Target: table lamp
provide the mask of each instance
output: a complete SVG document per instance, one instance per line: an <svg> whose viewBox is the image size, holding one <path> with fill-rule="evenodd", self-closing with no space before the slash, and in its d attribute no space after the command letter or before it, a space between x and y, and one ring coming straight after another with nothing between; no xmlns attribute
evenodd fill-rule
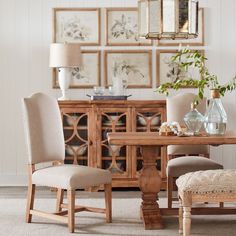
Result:
<svg viewBox="0 0 236 236"><path fill-rule="evenodd" d="M58 98L58 100L68 100L67 93L68 88L69 88L71 77L71 72L72 68L76 68L81 66L82 63L80 46L79 44L71 43L52 43L50 47L50 59L49 66L53 68L57 68L58 70L58 80L60 88L62 92L62 97Z"/></svg>

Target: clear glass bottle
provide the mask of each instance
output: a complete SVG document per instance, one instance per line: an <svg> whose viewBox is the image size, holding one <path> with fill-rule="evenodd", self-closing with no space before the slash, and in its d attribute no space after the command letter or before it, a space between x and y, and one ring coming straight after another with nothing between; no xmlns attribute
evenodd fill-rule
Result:
<svg viewBox="0 0 236 236"><path fill-rule="evenodd" d="M190 112L187 113L184 117L184 121L188 129L191 133L193 135L198 135L204 121L204 117L196 108L196 104L192 103L191 104L191 108Z"/></svg>
<svg viewBox="0 0 236 236"><path fill-rule="evenodd" d="M227 119L227 115L225 111L221 101L220 96L219 90L212 90L211 93L211 97L205 116L204 126L206 131L209 135L221 135L225 134L226 128Z"/></svg>

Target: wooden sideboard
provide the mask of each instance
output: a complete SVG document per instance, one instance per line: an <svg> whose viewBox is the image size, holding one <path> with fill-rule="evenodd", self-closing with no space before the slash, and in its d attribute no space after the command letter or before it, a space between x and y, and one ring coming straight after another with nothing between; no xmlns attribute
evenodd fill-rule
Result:
<svg viewBox="0 0 236 236"><path fill-rule="evenodd" d="M123 146L119 147L108 144L107 136L107 132L157 132L162 122L166 120L166 103L162 100L150 100L104 101L73 100L69 101L59 101L59 105L61 112L65 137L66 155L66 162L74 164L86 165L99 168L108 169L111 171L113 178L113 187L138 187L138 177L142 168L142 155L139 147ZM156 159L157 167L160 171L162 180L162 188L166 190L166 167L167 159L166 148L160 148L157 153Z"/></svg>

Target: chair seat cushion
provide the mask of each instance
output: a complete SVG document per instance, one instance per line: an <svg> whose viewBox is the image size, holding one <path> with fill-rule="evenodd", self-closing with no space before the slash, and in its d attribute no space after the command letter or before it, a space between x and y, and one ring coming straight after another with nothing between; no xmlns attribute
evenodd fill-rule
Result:
<svg viewBox="0 0 236 236"><path fill-rule="evenodd" d="M178 177L187 173L201 170L206 170L223 169L223 167L222 165L217 163L214 161L204 157L198 156L185 156L181 157L175 158L169 161L167 165L167 176L176 177Z"/></svg>
<svg viewBox="0 0 236 236"><path fill-rule="evenodd" d="M178 190L182 193L193 193L197 194L216 193L236 193L236 170L205 170L207 171L203 171L191 172L186 174L179 177L176 181L177 187L178 185Z"/></svg>
<svg viewBox="0 0 236 236"><path fill-rule="evenodd" d="M111 183L112 178L110 171L101 169L84 166L76 165L59 165L57 166L53 166L37 170L33 173L32 178L32 183L37 185L53 187L65 189L72 189L89 187L93 186L97 186L101 184L106 184Z"/></svg>

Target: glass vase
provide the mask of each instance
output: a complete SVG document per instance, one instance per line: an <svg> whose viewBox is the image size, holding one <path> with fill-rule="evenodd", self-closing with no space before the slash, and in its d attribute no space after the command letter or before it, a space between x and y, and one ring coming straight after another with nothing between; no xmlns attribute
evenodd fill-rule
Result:
<svg viewBox="0 0 236 236"><path fill-rule="evenodd" d="M184 117L184 121L188 129L188 130L191 134L192 135L198 135L204 121L204 116L196 109L196 105L193 103L191 103L191 108L190 112L187 113Z"/></svg>
<svg viewBox="0 0 236 236"><path fill-rule="evenodd" d="M211 97L205 116L204 126L206 131L209 135L224 135L226 130L227 116L227 115L223 106L220 98L220 94L218 90L212 90L211 93Z"/></svg>

